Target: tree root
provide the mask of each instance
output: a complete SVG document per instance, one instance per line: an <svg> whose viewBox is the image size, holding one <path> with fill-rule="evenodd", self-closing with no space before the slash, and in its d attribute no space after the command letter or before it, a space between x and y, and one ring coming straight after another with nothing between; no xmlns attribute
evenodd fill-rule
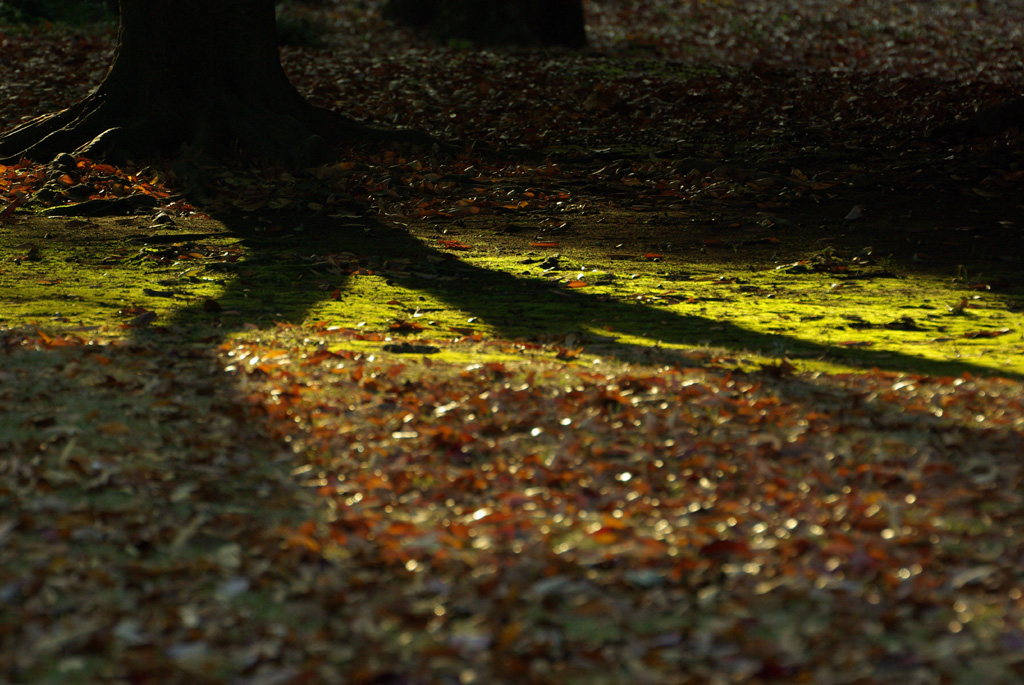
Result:
<svg viewBox="0 0 1024 685"><path fill-rule="evenodd" d="M98 93L68 109L33 120L0 136L0 162L14 162L24 158L47 163L62 152L115 163L161 156L180 156L212 162L229 157L249 158L255 161L269 161L295 167L307 167L330 161L334 146L348 144L399 144L438 150L451 148L433 137L416 131L379 129L361 124L334 112L315 107L305 102L279 110L224 98L215 108L189 109L183 106L175 112L151 112L134 116L125 116L124 108L111 106Z"/></svg>
<svg viewBox="0 0 1024 685"><path fill-rule="evenodd" d="M131 130L115 108L110 106L100 97L94 95L60 112L35 119L0 136L0 162L8 162L26 159L47 163L61 153L71 153L77 156L95 157L115 153L119 141L128 142L126 132Z"/></svg>
<svg viewBox="0 0 1024 685"><path fill-rule="evenodd" d="M99 217L112 216L124 216L154 210L160 205L160 201L148 195L133 195L125 197L88 200L70 205L60 205L46 209L43 213L49 216Z"/></svg>
<svg viewBox="0 0 1024 685"><path fill-rule="evenodd" d="M931 138L941 140L962 139L976 137L990 137L999 135L1012 128L1017 128L1024 131L1024 98L1017 98L990 107L965 120L956 122L939 127L932 132Z"/></svg>
<svg viewBox="0 0 1024 685"><path fill-rule="evenodd" d="M41 144L51 136L64 129L74 124L85 108L84 101L74 106L58 112L41 116L0 135L0 162L17 161L21 158L25 157L27 152Z"/></svg>

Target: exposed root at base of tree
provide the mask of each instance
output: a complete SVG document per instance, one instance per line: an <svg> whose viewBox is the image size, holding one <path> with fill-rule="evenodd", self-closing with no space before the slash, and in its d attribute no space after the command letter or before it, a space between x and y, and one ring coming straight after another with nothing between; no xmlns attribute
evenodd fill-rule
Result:
<svg viewBox="0 0 1024 685"><path fill-rule="evenodd" d="M24 158L47 163L63 152L118 164L128 160L171 156L195 161L214 162L228 158L246 158L258 161L270 161L296 167L314 166L331 160L333 146L347 143L394 144L443 148L444 144L430 136L416 131L379 129L361 124L335 112L316 107L302 100L280 110L227 98L200 106L148 107L141 114L116 103L118 99L106 97L101 90L69 108L35 119L0 136L0 162L14 162Z"/></svg>
<svg viewBox="0 0 1024 685"><path fill-rule="evenodd" d="M984 109L968 119L941 126L934 131L932 135L933 139L946 139L997 136L1013 128L1024 131L1024 97L1009 100Z"/></svg>

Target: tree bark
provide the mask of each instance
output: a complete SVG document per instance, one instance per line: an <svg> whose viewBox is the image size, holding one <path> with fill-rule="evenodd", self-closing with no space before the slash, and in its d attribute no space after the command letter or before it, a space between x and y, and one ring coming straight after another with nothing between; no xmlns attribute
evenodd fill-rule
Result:
<svg viewBox="0 0 1024 685"><path fill-rule="evenodd" d="M110 70L99 87L85 99L66 110L39 118L0 136L0 160L24 158L47 162L62 151L111 160L178 154L219 158L238 154L259 159L272 159L300 165L319 162L329 145L357 135L366 137L367 131L342 115L312 105L290 83L280 63L276 38L273 0L120 0L119 45Z"/></svg>

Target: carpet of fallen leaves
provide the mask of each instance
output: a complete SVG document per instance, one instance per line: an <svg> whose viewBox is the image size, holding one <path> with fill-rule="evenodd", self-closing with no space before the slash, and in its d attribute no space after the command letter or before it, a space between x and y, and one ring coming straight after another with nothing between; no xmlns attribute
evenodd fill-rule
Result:
<svg viewBox="0 0 1024 685"><path fill-rule="evenodd" d="M145 330L111 339L32 329L3 330L0 344L0 680L13 682L254 683L680 683L685 682L1014 683L1024 679L1023 475L1024 398L1019 381L874 372L839 375L799 374L786 362L746 372L702 351L673 366L534 361L437 364L419 348L353 352L353 331L284 326L224 340ZM377 3L326 3L303 11L336 30L325 49L286 48L291 77L316 100L373 121L414 126L450 140L486 142L512 156L437 160L390 151L357 151L338 164L307 172L212 173L209 210L341 212L359 201L394 223L485 214L509 218L539 207L573 211L741 201L765 209L815 200L836 186L876 182L866 164L886 148L904 188L996 195L1020 192L1018 133L937 155L933 144L899 142L1019 90L1024 6L1019 2L587 2L592 53L476 52L433 47L380 21ZM102 78L113 34L0 31L0 129L72 101ZM56 168L25 162L0 169L0 221L24 204L54 205L140 195L171 203L169 169L116 169L79 158ZM952 152L991 160L946 182ZM801 154L813 165L834 144L858 163L794 167Z"/></svg>
<svg viewBox="0 0 1024 685"><path fill-rule="evenodd" d="M657 682L723 680L892 681L923 675L959 679L976 672L1009 683L1014 677L1024 615L1018 569L1023 414L1019 382L881 374L805 377L775 367L756 373L734 372L695 357L693 368L617 368L488 363L425 372L419 365L330 351L329 339L297 346L282 339L224 349L234 365L246 370L248 399L269 416L302 461L295 473L330 504L328 516L296 528L285 543L329 561L341 575L326 574L318 581L347 597L349 578L368 568L392 574L393 596L368 639L366 653L384 657L375 668L440 674L457 663L484 681ZM392 629L413 652L381 653ZM363 612L362 597L335 610Z"/></svg>
<svg viewBox="0 0 1024 685"><path fill-rule="evenodd" d="M745 373L694 353L691 366L645 367L515 362L449 366L413 358L346 351L348 332L287 327L221 346L224 368L205 352L162 338L104 342L26 332L3 335L3 518L3 669L8 680L41 682L40 677L133 682L525 682L1016 682L1024 636L1024 599L1020 584L1024 400L1017 382L880 373L808 376L781 366Z"/></svg>

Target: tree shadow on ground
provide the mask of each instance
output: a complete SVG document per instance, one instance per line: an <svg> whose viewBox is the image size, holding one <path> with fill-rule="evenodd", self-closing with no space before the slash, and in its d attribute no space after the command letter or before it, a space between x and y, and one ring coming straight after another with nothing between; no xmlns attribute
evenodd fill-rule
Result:
<svg viewBox="0 0 1024 685"><path fill-rule="evenodd" d="M30 329L0 330L0 464L0 525L3 529L0 576L5 611L0 612L0 682L98 682L125 678L142 682L183 682L183 662L172 646L189 641L196 625L211 636L209 616L239 613L229 600L253 595L277 577L266 558L288 567L289 554L282 554L280 528L308 520L313 505L290 473L293 456L263 423L254 421L236 383L204 346L192 347L166 335L95 341ZM252 634L228 635L218 648L199 655L206 666L230 664L251 645ZM152 642L166 648L149 651Z"/></svg>
<svg viewBox="0 0 1024 685"><path fill-rule="evenodd" d="M388 279L486 319L500 334L511 338L593 331L607 320L670 344L759 349L770 356L835 354L827 345L750 331L725 322L610 300L467 264L431 247L406 232L363 221L336 222L272 236L252 233L250 219L235 216L224 223L248 248L218 301L220 312L198 303L177 312L164 328L137 330L131 339L107 348L43 338L37 351L24 343L33 333L5 338L3 374L7 389L0 397L0 415L24 435L3 431L0 449L8 458L9 483L0 501L25 514L7 544L20 558L0 575L0 587L22 607L16 618L0 626L8 634L5 673L13 682L38 682L53 657L101 656L128 677L177 683L186 669L232 669L245 661L253 639L271 624L291 625L298 636L318 634L388 656L409 651L396 634L381 636L339 618L376 610L362 596L382 591L375 585L353 590L346 575L299 547L286 547L276 526L294 527L315 516L318 503L291 473L299 460L277 430L286 421L251 414L245 387L213 357L224 337L251 324L262 330L279 322L300 322L336 289L341 299L355 277L322 257L346 253L371 256ZM905 426L944 429L942 421L919 406L898 414L905 423L895 423L885 402L850 395L840 386L795 376L775 383L769 373L756 376L803 416L824 406L878 417L886 431L902 431ZM975 365L859 350L845 353L844 361L896 371L947 375L992 373ZM1019 438L1011 427L962 429L956 436L966 445L1011 443ZM598 353L625 361L644 360L635 346L609 337L591 344ZM384 266L390 259L435 265L435 279ZM665 349L656 361L697 366L694 359ZM385 564L371 548L363 562L383 576ZM100 563L105 573L77 573ZM583 576L583 568L564 567L561 572ZM300 652L301 639L282 649ZM251 626L251 630L223 630L221 626ZM529 610L527 599L512 610Z"/></svg>
<svg viewBox="0 0 1024 685"><path fill-rule="evenodd" d="M344 303L354 267L351 263L337 265L337 255L354 255L357 263L373 265L376 274L403 288L428 295L492 327L502 339L548 342L572 335L589 352L620 361L695 365L686 351L708 348L732 355L754 354L772 359L812 358L857 368L940 376L997 375L991 368L959 360L940 361L895 351L840 347L786 335L755 331L729 322L555 286L550 282L472 265L426 243L405 230L385 226L373 220L298 219L273 236L253 232L253 219L243 216L220 217L230 234L238 236L246 247L246 257L218 300L219 308L229 315L212 315L199 304L178 311L170 325L190 329L200 325L209 336L226 335L245 325L265 326L275 323L302 323L313 308L332 296ZM619 340L622 335L644 338L650 346Z"/></svg>
<svg viewBox="0 0 1024 685"><path fill-rule="evenodd" d="M415 291L426 292L470 314L481 312L500 333L512 337L593 329L595 321L615 320L651 333L651 337L678 345L705 344L726 347L758 345L770 354L833 354L826 346L786 337L749 332L733 325L643 306L624 304L572 291L554 291L546 284L469 265L433 249L409 234L367 222L267 238L245 232L246 221L238 220L231 229L248 245L248 259L218 301L226 314L211 321L206 308L183 309L171 326L206 330L207 345L251 323L261 328L285 321L299 322L335 289L343 292L355 276L314 268L326 260L308 258L313 254L373 254L382 265L387 259L420 260L443 266L442 278L423 279L392 269L385 276ZM410 652L395 634L370 634L348 618L351 612L374 616L380 607L366 597L380 597L383 588L375 583L356 588L337 566L308 564L302 568L308 579L302 601L291 596L283 600L289 609L301 613L303 630L368 646L373 653L392 655ZM885 438L909 429L924 434L951 428L922 404L894 413L889 401L858 395L834 380L791 377L776 383L768 373L756 377L800 417L824 410L840 418L854 410L859 419L879 425L879 450L886 450ZM884 355L859 350L845 360L895 371L949 375L986 372L968 363L935 363L908 355ZM777 447L765 454L764 463L790 468L798 474L831 467L834 456L796 446L788 453ZM405 562L386 556L384 541L351 533L346 543L359 550L358 563L373 568L374 578L395 578L387 575ZM964 427L948 433L959 441L945 453L957 453L958 445L1014 446L1020 437L1009 427L987 428ZM995 472L994 458L985 453L975 464L957 464L943 456L939 465L933 464L929 483L941 487L959 483L966 468L984 469L983 478ZM344 475L367 466L340 446L316 464ZM439 578L455 577L454 587L473 589L470 567L440 567L429 570ZM607 356L632 362L637 349L610 339L594 344ZM605 572L564 563L558 572L573 579ZM417 582L405 575L392 580L388 591L404 597ZM739 478L737 487L747 487L750 501L762 502L761 481ZM531 609L529 597L506 600L501 611L525 613ZM771 604L760 594L738 590L753 612ZM371 417L382 410L374 393L364 393L363 408ZM387 513L398 521L422 500L414 498ZM504 549L495 553L507 568L513 568L523 557ZM680 429L678 448L665 447L667 457L686 453L687 434ZM626 551L615 562L621 565L641 567L645 561ZM896 606L901 600L891 588L880 594L882 607ZM852 570L850 582L869 583L874 571ZM601 512L596 499L580 506L584 514L596 516ZM858 484L876 488L874 471L869 471ZM637 594L656 605L661 589ZM388 463L403 468L398 451L389 452ZM735 422L737 433L751 430L745 422ZM710 563L715 571L727 562L718 557ZM764 497L765 510L778 506ZM902 484L885 484L899 494ZM394 674L401 673L401 661L395 660ZM940 461L926 452L919 459ZM644 606L639 598L631 607L640 610ZM633 601L623 589L623 602ZM691 366L693 359L678 357ZM374 438L361 436L363 444Z"/></svg>

